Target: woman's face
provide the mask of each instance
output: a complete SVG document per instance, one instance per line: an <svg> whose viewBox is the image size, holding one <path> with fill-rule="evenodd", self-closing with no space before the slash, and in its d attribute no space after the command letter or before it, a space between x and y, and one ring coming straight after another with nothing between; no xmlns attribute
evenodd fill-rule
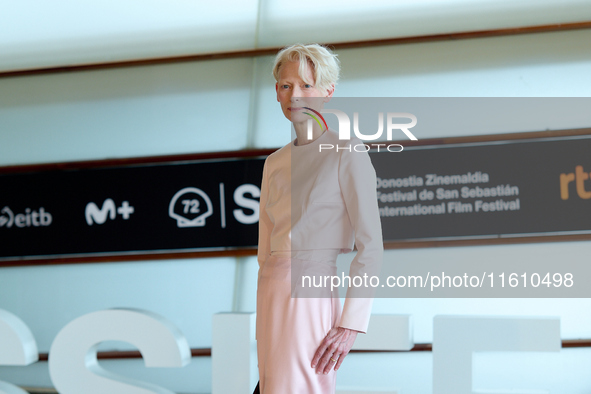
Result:
<svg viewBox="0 0 591 394"><path fill-rule="evenodd" d="M283 112L286 118L294 123L306 122L310 117L302 113L304 107L312 108L318 111L322 108L323 103L328 101L334 91L334 87L325 92L318 89L313 85L305 82L298 73L299 66L299 62L295 61L291 61L283 64L280 69L279 76L279 80L276 84L277 100L280 104ZM310 65L307 69L307 76L309 81L314 81L314 74Z"/></svg>

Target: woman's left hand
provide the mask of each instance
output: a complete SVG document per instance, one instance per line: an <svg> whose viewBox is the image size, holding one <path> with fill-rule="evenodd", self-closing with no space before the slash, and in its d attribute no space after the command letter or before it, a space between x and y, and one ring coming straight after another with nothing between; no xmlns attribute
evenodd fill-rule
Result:
<svg viewBox="0 0 591 394"><path fill-rule="evenodd" d="M352 347L356 338L358 331L353 330L341 327L335 327L330 330L318 348L312 360L311 367L316 369L316 373L322 373L326 374L334 367L334 371L338 370L344 359Z"/></svg>

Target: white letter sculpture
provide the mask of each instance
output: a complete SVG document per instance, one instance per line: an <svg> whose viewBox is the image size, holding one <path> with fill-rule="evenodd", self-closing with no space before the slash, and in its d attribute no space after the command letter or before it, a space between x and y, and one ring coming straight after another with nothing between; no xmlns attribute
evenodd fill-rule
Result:
<svg viewBox="0 0 591 394"><path fill-rule="evenodd" d="M532 351L557 352L561 349L560 322L559 317L520 317L498 316L434 316L433 358L433 394L468 394L489 392L484 390L473 391L472 384L472 353L479 351ZM493 391L498 394L509 393L523 393L523 391L507 390L508 391Z"/></svg>
<svg viewBox="0 0 591 394"><path fill-rule="evenodd" d="M36 343L32 333L26 324L16 316L11 313L4 310L0 309L0 365L13 366L26 366L38 361L38 351ZM29 394L20 388L9 383L0 381L0 394Z"/></svg>
<svg viewBox="0 0 591 394"><path fill-rule="evenodd" d="M97 359L97 348L100 343L106 341L125 341L137 347L143 356L146 367L169 367L176 368L186 366L190 361L191 353L186 339L180 331L165 319L151 312L131 309L111 309L88 314L74 320L61 330L51 346L49 358L49 370L52 381L57 391L61 394L174 394L172 391L144 382L134 380L108 372L99 365Z"/></svg>

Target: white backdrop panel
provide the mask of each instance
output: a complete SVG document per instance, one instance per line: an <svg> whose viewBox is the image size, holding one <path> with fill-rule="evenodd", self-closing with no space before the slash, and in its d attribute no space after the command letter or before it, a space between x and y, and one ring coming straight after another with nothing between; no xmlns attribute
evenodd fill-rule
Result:
<svg viewBox="0 0 591 394"><path fill-rule="evenodd" d="M226 51L254 47L258 0L219 0L214 3L206 0L86 0L82 2L73 0L46 1L32 0L14 1L0 0L0 71L36 68L64 65L84 64Z"/></svg>
<svg viewBox="0 0 591 394"><path fill-rule="evenodd" d="M379 298L374 300L373 313L412 314L414 323L414 343L429 343L433 341L432 319L436 314L479 315L546 316L560 316L561 324L561 335L563 339L591 338L591 314L585 312L591 309L591 299L557 298L426 298ZM537 262L548 262L555 265L559 271L561 261L566 258L577 261L583 264L587 263L591 242L572 242L462 247L449 247L410 249L387 250L384 255L384 265L396 265L397 261L404 261L419 265L424 261L437 261L445 272L446 263L477 260L484 263L494 271L496 261L529 261L533 271ZM353 258L353 254L339 256L338 266L345 269Z"/></svg>
<svg viewBox="0 0 591 394"><path fill-rule="evenodd" d="M180 329L187 338L190 347L211 347L211 330L213 313L232 310L234 278L236 264L233 258L199 259L160 260L147 262L111 263L52 266L2 268L0 278L0 308L11 311L28 325L37 341L40 352L48 352L51 344L60 330L71 321L87 313L118 307L143 309L162 315ZM121 344L114 349L130 349L129 345Z"/></svg>
<svg viewBox="0 0 591 394"><path fill-rule="evenodd" d="M572 0L558 2L554 0L529 0L507 1L483 0L377 0L360 2L353 0L332 0L319 2L314 0L304 0L296 2L276 1L265 1L260 22L260 37L259 42L261 46L279 46L294 42L318 41L323 42L337 42L406 36L425 35L462 31L481 30L589 20L591 16L591 4L583 0Z"/></svg>
<svg viewBox="0 0 591 394"><path fill-rule="evenodd" d="M242 149L246 145L252 66L252 59L233 59L229 60L183 63L166 65L0 79L0 165L5 165L145 156Z"/></svg>

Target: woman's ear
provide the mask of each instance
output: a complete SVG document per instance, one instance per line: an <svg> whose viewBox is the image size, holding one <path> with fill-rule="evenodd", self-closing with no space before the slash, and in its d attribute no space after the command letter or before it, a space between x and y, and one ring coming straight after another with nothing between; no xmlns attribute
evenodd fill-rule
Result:
<svg viewBox="0 0 591 394"><path fill-rule="evenodd" d="M275 87L277 96L276 100L277 98L277 102L280 102L278 94L278 82L276 82Z"/></svg>
<svg viewBox="0 0 591 394"><path fill-rule="evenodd" d="M323 101L326 103L329 102L333 95L334 94L335 86L333 83L329 89L327 89L326 94Z"/></svg>

